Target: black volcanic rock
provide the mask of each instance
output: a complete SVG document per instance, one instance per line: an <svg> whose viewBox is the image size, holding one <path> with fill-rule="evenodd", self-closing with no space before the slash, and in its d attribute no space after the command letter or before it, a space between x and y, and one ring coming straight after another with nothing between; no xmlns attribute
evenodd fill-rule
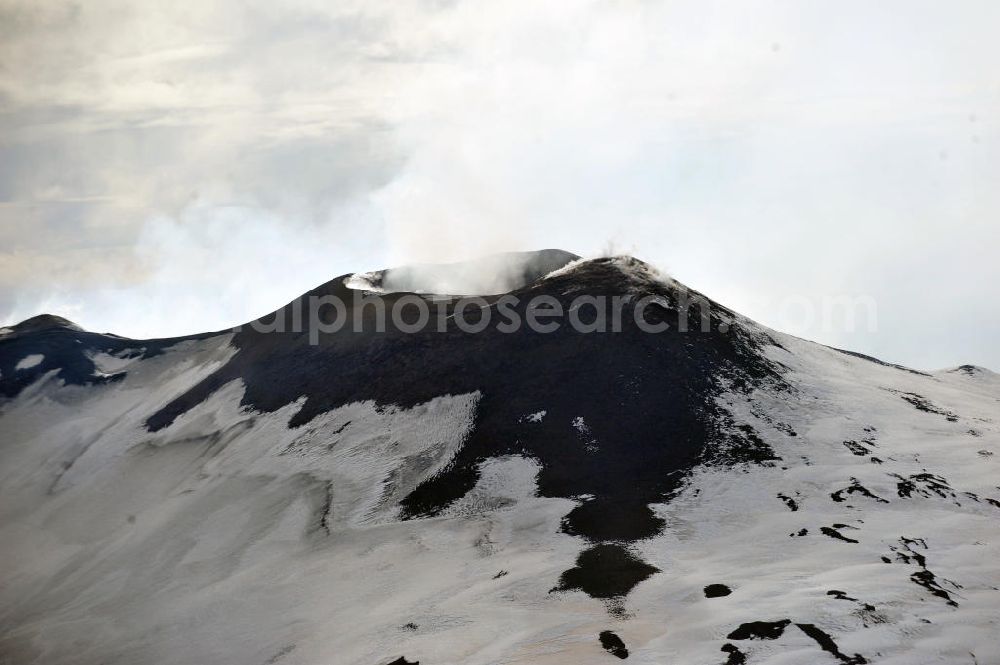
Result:
<svg viewBox="0 0 1000 665"><path fill-rule="evenodd" d="M74 323L65 318L50 314L41 314L25 320L13 326L12 330L17 333L31 333L53 328L62 328L80 331L82 329Z"/></svg>
<svg viewBox="0 0 1000 665"><path fill-rule="evenodd" d="M583 552L577 560L575 567L564 572L555 591L580 590L593 597L607 599L624 596L639 583L660 570L646 563L622 546L615 544L599 544Z"/></svg>
<svg viewBox="0 0 1000 665"><path fill-rule="evenodd" d="M717 583L708 585L704 589L705 598L713 598L724 597L730 595L732 591L727 585Z"/></svg>
<svg viewBox="0 0 1000 665"><path fill-rule="evenodd" d="M728 635L728 639L737 640L757 639L766 640L771 640L776 639L782 635L785 629L792 621L785 619L778 621L771 622L765 621L756 621L744 623Z"/></svg>
<svg viewBox="0 0 1000 665"><path fill-rule="evenodd" d="M629 652L621 638L611 630L604 630L599 635L599 640L603 648L611 654L621 659L628 659Z"/></svg>

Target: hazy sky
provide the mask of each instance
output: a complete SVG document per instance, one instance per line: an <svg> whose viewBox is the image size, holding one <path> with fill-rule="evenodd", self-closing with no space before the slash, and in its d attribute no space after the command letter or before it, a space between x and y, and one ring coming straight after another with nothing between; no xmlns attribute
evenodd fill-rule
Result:
<svg viewBox="0 0 1000 665"><path fill-rule="evenodd" d="M632 253L739 311L779 329L924 369L970 362L1000 368L1000 3L967 1L604 2L290 1L0 0L0 324L52 311L91 329L133 336L162 336L222 328L261 315L337 274L415 261L452 260L500 250L558 247L584 254ZM815 311L838 296L874 300L878 327L823 320Z"/></svg>

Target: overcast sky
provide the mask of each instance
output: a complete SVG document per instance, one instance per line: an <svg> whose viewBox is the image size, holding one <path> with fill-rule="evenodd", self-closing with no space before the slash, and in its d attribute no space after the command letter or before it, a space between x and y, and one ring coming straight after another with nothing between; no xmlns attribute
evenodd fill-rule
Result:
<svg viewBox="0 0 1000 665"><path fill-rule="evenodd" d="M987 1L613 2L288 1L0 0L0 325L43 312L59 313L90 329L140 337L175 335L228 327L265 313L338 274L415 261L453 260L501 250L558 247L584 254L631 253L760 322L803 336L926 369L968 362L1000 368L1000 38L1000 2ZM877 304L877 325L819 317L823 302L848 297Z"/></svg>

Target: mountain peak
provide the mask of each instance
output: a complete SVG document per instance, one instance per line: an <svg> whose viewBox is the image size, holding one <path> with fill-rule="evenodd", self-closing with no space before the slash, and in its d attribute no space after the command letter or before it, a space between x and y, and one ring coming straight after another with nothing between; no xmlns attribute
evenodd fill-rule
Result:
<svg viewBox="0 0 1000 665"><path fill-rule="evenodd" d="M44 313L27 319L11 327L11 330L16 333L35 332L53 328L62 328L77 331L81 331L84 329L73 322L65 318L56 315Z"/></svg>
<svg viewBox="0 0 1000 665"><path fill-rule="evenodd" d="M989 369L981 366L969 364L964 364L959 366L943 370L940 373L978 378L990 376L995 376L995 373Z"/></svg>

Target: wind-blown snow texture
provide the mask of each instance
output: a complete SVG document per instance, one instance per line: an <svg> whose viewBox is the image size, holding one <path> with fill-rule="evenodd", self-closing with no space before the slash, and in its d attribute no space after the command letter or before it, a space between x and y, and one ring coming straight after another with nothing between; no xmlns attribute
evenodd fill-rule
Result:
<svg viewBox="0 0 1000 665"><path fill-rule="evenodd" d="M567 304L580 293L629 297L620 333L499 333L335 333L310 346L307 332L258 333L252 327L184 339L140 341L86 332L57 317L37 317L3 332L0 346L0 662L49 664L146 663L322 664L453 663L895 663L1000 663L996 631L1000 616L1000 491L995 454L1000 446L1000 376L972 365L926 375L772 332L714 303L707 333L695 307L686 333L677 331L683 287L627 257L583 261L565 252L529 255L529 268L505 276L519 298L548 294ZM310 293L350 296L350 288L420 290L423 269L340 277ZM672 324L666 333L643 333L631 321L631 307L645 294L662 298L647 317ZM468 271L449 266L444 283L460 286ZM292 313L293 302L264 321Z"/></svg>

